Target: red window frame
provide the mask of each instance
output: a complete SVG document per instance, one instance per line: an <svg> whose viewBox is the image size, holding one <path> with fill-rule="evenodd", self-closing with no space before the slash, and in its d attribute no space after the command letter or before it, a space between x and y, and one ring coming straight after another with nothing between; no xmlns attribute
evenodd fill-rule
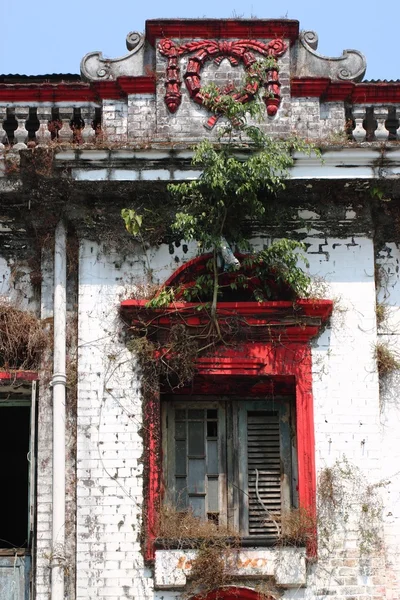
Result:
<svg viewBox="0 0 400 600"><path fill-rule="evenodd" d="M216 395L216 386L223 388L225 392L237 392L237 378L249 378L249 386L263 378L273 389L274 385L287 386L295 393L298 475L298 490L299 506L309 512L311 516L316 516L316 486L314 420L312 382L312 360L310 340L318 334L332 312L333 304L331 300L313 300L257 302L219 302L217 308L223 315L235 313L241 316L250 326L256 326L255 331L260 331L260 325L265 325L263 340L258 336L233 346L218 346L213 354L197 359L195 380L191 388L192 393ZM162 483L161 411L160 394L146 399L144 414L145 423L144 458L144 507L145 521L143 525L145 544L145 559L151 562L154 558L157 521L157 509L163 493ZM146 311L163 325L164 329L170 325L177 311L184 311L186 321L201 319L202 311L195 311L196 305L181 301L162 309L148 309L144 300L126 300L121 303L121 310L127 321L134 320L138 313ZM170 286L187 283L200 273L204 267L206 258L202 256L183 265L170 277L165 286ZM310 546L308 550L309 555L315 555L317 549Z"/></svg>

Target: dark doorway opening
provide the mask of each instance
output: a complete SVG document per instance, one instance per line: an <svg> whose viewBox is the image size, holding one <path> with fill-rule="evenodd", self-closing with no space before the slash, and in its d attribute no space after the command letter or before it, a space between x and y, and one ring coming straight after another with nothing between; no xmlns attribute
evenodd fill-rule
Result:
<svg viewBox="0 0 400 600"><path fill-rule="evenodd" d="M0 468L0 548L23 548L28 546L28 519L29 465L28 459L30 436L30 406L0 406L0 455L1 459Z"/></svg>

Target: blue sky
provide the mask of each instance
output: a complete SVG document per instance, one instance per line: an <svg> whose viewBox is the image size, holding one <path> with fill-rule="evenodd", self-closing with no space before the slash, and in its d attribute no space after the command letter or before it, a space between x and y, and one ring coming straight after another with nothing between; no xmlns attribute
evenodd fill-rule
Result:
<svg viewBox="0 0 400 600"><path fill-rule="evenodd" d="M313 29L318 33L319 39L318 51L328 56L340 56L343 49L358 49L366 55L368 68L365 76L369 79L400 79L398 30L400 19L400 0L389 0L381 5L372 5L369 10L367 2L338 0L328 2L308 0L281 0L275 3L264 0L250 0L249 4L232 0L162 1L142 2L131 0L69 0L63 3L52 0L15 0L7 2L7 8L3 8L3 25L0 40L0 73L40 74L51 73L78 73L81 58L90 51L101 50L106 57L113 58L126 54L125 39L129 31L143 31L146 18L229 18L236 17L279 18L283 17L300 20L300 29Z"/></svg>

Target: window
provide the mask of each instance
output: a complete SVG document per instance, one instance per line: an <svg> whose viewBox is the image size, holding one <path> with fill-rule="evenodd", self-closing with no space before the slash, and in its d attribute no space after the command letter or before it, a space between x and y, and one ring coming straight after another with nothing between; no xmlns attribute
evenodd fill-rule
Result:
<svg viewBox="0 0 400 600"><path fill-rule="evenodd" d="M4 556L8 549L15 554L15 548L26 548L30 546L33 527L34 476L35 468L34 460L36 407L36 381L8 385L4 383L0 386L0 449L2 460L2 465L0 478L1 489L6 491L0 498L0 548Z"/></svg>
<svg viewBox="0 0 400 600"><path fill-rule="evenodd" d="M191 509L199 518L211 520L219 524L227 525L240 532L241 536L273 541L277 534L276 522L267 514L278 515L284 510L297 505L295 432L293 427L294 411L292 398L281 398L252 400L233 398L226 399L197 396L188 398L170 397L163 402L164 475L167 501L172 501L179 510Z"/></svg>

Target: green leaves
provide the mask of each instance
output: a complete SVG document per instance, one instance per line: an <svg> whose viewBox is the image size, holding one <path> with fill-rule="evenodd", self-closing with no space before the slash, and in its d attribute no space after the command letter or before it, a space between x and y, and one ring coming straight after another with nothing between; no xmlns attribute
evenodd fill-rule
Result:
<svg viewBox="0 0 400 600"><path fill-rule="evenodd" d="M125 208L121 210L121 215L125 223L125 226L128 232L134 236L138 236L142 227L143 217L134 210Z"/></svg>
<svg viewBox="0 0 400 600"><path fill-rule="evenodd" d="M264 105L257 93L255 100L244 104L234 97L237 90L232 89L225 94L213 84L202 89L204 104L211 111L224 116L225 124L220 131L218 146L205 139L195 147L191 165L202 171L199 178L193 181L167 185L175 207L170 226L174 234L187 241L197 241L201 252L212 250L213 256L210 274L198 277L194 286L184 291L183 296L187 301L211 299L214 313L217 299L221 294L217 264L217 256L224 238L228 244L249 250L253 223L262 221L271 198L284 188L294 162L293 151L300 151L309 154L316 151L314 147L296 138L281 140L269 137L254 123L261 120L264 115ZM299 260L307 264L302 252L305 247L292 240L285 239L274 243L266 249L245 259L245 267L253 266L254 274L260 281L260 286L253 293L256 299L261 301L272 297L276 290L270 282L272 273L278 285L284 285L296 295L305 295L309 284L309 278L298 265ZM261 92L264 88L260 85L266 70L279 68L275 58L270 57L253 64L247 75L246 85L254 84L254 89ZM124 209L121 213L128 231L143 241L142 216L132 209ZM229 284L232 292L245 288L249 283L248 268L245 275L238 273L237 278ZM161 294L153 301L159 306L174 300L169 290ZM249 115L253 122L247 123Z"/></svg>
<svg viewBox="0 0 400 600"><path fill-rule="evenodd" d="M246 156L236 156L237 148L229 145L217 149L206 139L196 146L192 164L203 171L196 181L168 185L168 188L178 208L172 228L187 240L197 240L204 249L217 246L222 236L241 245L248 236L250 220L257 220L264 214L266 205L272 195L283 188L293 162L290 145L286 142L272 140L266 136L255 126L248 128L248 135L253 141L252 151Z"/></svg>
<svg viewBox="0 0 400 600"><path fill-rule="evenodd" d="M303 263L308 269L309 263L304 253L306 249L305 245L294 240L285 238L274 242L267 248L257 253L248 255L242 262L242 267L249 269L253 272L253 276L259 278L260 284L253 293L257 301L270 300L274 292L269 285L272 280L278 287L283 286L290 290L294 297L307 297L311 281L310 277L298 264Z"/></svg>

